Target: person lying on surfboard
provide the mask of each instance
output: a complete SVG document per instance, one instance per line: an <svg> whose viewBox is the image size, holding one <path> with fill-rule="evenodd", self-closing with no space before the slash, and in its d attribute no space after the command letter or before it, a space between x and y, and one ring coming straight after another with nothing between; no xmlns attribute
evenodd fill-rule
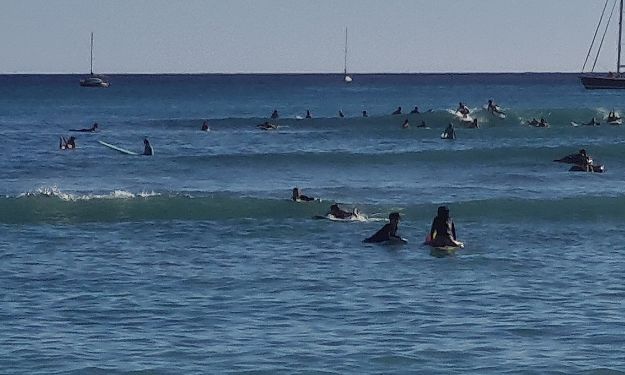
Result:
<svg viewBox="0 0 625 375"><path fill-rule="evenodd" d="M91 128L75 129L70 129L70 131L77 132L96 132L98 128L98 124L97 122L93 124Z"/></svg>
<svg viewBox="0 0 625 375"><path fill-rule="evenodd" d="M153 150L147 138L145 138L144 141L144 150L143 155L150 156L154 155L153 154Z"/></svg>
<svg viewBox="0 0 625 375"><path fill-rule="evenodd" d="M397 235L398 226L400 219L400 214L397 212L392 212L389 216L389 220L390 222L386 224L372 236L364 240L363 242L368 243L378 243L393 240L397 240L402 242L406 242L401 237Z"/></svg>
<svg viewBox="0 0 625 375"><path fill-rule="evenodd" d="M357 211L358 210L354 209L354 212L350 212L342 210L338 205L339 204L335 204L331 205L330 210L327 214L332 216L338 219L349 219L357 215Z"/></svg>
<svg viewBox="0 0 625 375"><path fill-rule="evenodd" d="M430 239L428 244L435 247L460 246L460 242L456 240L457 236L456 235L455 225L449 213L449 208L446 206L438 206L437 216L433 220L429 236Z"/></svg>
<svg viewBox="0 0 625 375"><path fill-rule="evenodd" d="M316 198L306 196L306 195L301 194L301 192L298 187L294 187L292 191L292 200L295 202L300 202L304 201L305 202L310 201L314 201L315 199Z"/></svg>
<svg viewBox="0 0 625 375"><path fill-rule="evenodd" d="M76 148L75 139L77 139L73 136L72 136L67 139L66 141L65 137L60 137L60 141L59 148L62 150L70 149L74 149Z"/></svg>

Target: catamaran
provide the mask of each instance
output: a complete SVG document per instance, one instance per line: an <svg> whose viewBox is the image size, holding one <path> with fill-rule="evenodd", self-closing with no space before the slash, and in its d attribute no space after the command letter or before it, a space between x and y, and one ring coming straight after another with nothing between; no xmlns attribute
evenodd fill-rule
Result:
<svg viewBox="0 0 625 375"><path fill-rule="evenodd" d="M348 50L347 27L345 30L345 36L344 55L344 80L347 84L348 83L352 82L352 78L347 72L347 54Z"/></svg>
<svg viewBox="0 0 625 375"><path fill-rule="evenodd" d="M90 67L91 65L90 72L90 76L80 80L80 86L87 87L109 87L109 83L102 77L94 74L93 71L93 32L91 32L91 42Z"/></svg>
<svg viewBox="0 0 625 375"><path fill-rule="evenodd" d="M621 68L625 67L621 63L621 46L622 32L623 10L623 0L614 0L609 17L607 19L603 35L597 49L596 55L590 73L584 73L587 63L596 40L597 35L605 15L608 4L611 0L606 0L604 7L586 58L580 77L581 82L586 89L625 89L625 75L621 75ZM617 4L620 3L619 8L619 27L617 51L617 56L616 73L611 72L606 75L602 74L593 73L605 38L609 24Z"/></svg>

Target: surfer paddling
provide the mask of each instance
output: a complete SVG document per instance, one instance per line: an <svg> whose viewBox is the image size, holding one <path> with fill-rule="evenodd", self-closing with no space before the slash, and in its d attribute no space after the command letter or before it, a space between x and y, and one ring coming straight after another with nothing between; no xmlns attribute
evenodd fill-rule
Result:
<svg viewBox="0 0 625 375"><path fill-rule="evenodd" d="M397 235L398 226L400 219L400 214L397 212L392 212L389 216L389 223L386 224L372 236L364 240L363 242L368 243L379 243L389 241L396 241L404 243L406 242L404 239Z"/></svg>

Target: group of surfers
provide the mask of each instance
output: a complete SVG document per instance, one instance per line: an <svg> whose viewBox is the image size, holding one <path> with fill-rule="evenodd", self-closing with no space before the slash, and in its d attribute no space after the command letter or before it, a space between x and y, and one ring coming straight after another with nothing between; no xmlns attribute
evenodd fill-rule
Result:
<svg viewBox="0 0 625 375"><path fill-rule="evenodd" d="M435 247L459 247L463 244L457 240L455 225L447 206L440 206L436 216L433 220L426 244ZM362 241L366 243L382 243L386 242L401 243L406 243L405 239L398 235L398 226L401 218L399 212L393 212L389 214L389 222L374 234ZM330 211L325 215L336 219L349 220L356 217L360 214L356 208L350 212L340 208L338 204L335 203L330 206ZM298 187L292 189L292 200L295 202L305 202L314 201L315 198L303 195Z"/></svg>
<svg viewBox="0 0 625 375"><path fill-rule="evenodd" d="M76 141L76 137L72 136L66 138L61 135L59 142L59 149L64 150L72 150L77 148ZM93 133L98 131L99 126L96 121L90 128L76 129L70 129L71 132ZM153 149L148 139L144 137L144 150L142 154L146 156L151 156L154 154Z"/></svg>
<svg viewBox="0 0 625 375"><path fill-rule="evenodd" d="M585 149L580 149L577 153L571 154L559 159L555 159L554 162L567 163L572 165L569 171L588 172L595 172L600 173L604 172L604 166L602 165L595 164L591 156L587 153Z"/></svg>

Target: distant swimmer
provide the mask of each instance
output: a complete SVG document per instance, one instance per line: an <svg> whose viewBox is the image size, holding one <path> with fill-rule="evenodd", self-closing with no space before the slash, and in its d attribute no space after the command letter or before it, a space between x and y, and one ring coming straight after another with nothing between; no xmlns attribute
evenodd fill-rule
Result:
<svg viewBox="0 0 625 375"><path fill-rule="evenodd" d="M274 124L272 124L267 121L265 122L256 126L262 130L274 130L278 128L278 126Z"/></svg>
<svg viewBox="0 0 625 375"><path fill-rule="evenodd" d="M424 122L422 119L421 124L417 125L417 128L427 128L427 126L425 122L425 120Z"/></svg>
<svg viewBox="0 0 625 375"><path fill-rule="evenodd" d="M96 132L98 128L98 124L97 122L93 124L91 128L81 129L70 129L70 131L75 132Z"/></svg>
<svg viewBox="0 0 625 375"><path fill-rule="evenodd" d="M311 114L309 110L306 111L306 115L305 117L306 119L310 119L312 118Z"/></svg>
<svg viewBox="0 0 625 375"><path fill-rule="evenodd" d="M429 236L429 245L436 247L457 246L462 246L461 242L457 241L457 236L454 222L450 215L448 206L438 206L437 215L433 220Z"/></svg>
<svg viewBox="0 0 625 375"><path fill-rule="evenodd" d="M274 109L274 110L271 115L271 119L278 119L279 117L278 111Z"/></svg>
<svg viewBox="0 0 625 375"><path fill-rule="evenodd" d="M609 123L617 123L621 122L621 118L613 111L610 111L606 120Z"/></svg>
<svg viewBox="0 0 625 375"><path fill-rule="evenodd" d="M147 138L144 138L144 150L143 155L150 156L154 155L153 154L153 150L151 145Z"/></svg>
<svg viewBox="0 0 625 375"><path fill-rule="evenodd" d="M403 128L405 129L410 127L410 125L408 119L405 119L405 120L402 125L402 129Z"/></svg>
<svg viewBox="0 0 625 375"><path fill-rule="evenodd" d="M399 115L402 113L402 109L401 106L397 106L399 107L391 114L394 115Z"/></svg>
<svg viewBox="0 0 625 375"><path fill-rule="evenodd" d="M342 111L343 110L339 110L338 114L340 118L344 118L345 117Z"/></svg>
<svg viewBox="0 0 625 375"><path fill-rule="evenodd" d="M301 193L298 187L294 187L292 191L292 200L295 202L303 202L314 201L315 199L316 198L306 196L306 195L301 194Z"/></svg>
<svg viewBox="0 0 625 375"><path fill-rule="evenodd" d="M204 131L209 131L210 129L208 123L208 122L209 121L205 120L202 125L201 130Z"/></svg>
<svg viewBox="0 0 625 375"><path fill-rule="evenodd" d="M76 148L76 144L75 142L76 138L74 136L70 136L67 140L65 137L60 137L59 149L63 150L74 149Z"/></svg>
<svg viewBox="0 0 625 375"><path fill-rule="evenodd" d="M368 114L366 110L363 110L362 113L362 117L368 117Z"/></svg>
<svg viewBox="0 0 625 375"><path fill-rule="evenodd" d="M539 121L535 118L531 119L533 120L527 122L527 125L533 126L537 126L539 123Z"/></svg>
<svg viewBox="0 0 625 375"><path fill-rule="evenodd" d="M597 121L595 117L591 117L593 118L588 122L581 125L590 126L599 126L600 124L601 123Z"/></svg>
<svg viewBox="0 0 625 375"><path fill-rule="evenodd" d="M544 118L541 118L537 126L538 127L549 127L549 125Z"/></svg>
<svg viewBox="0 0 625 375"><path fill-rule="evenodd" d="M415 106L413 110L409 113L412 114L418 114L420 113L418 107L419 106Z"/></svg>
<svg viewBox="0 0 625 375"><path fill-rule="evenodd" d="M333 216L334 218L341 219L350 219L353 217L358 215L358 210L356 209L355 208L353 212L349 212L341 209L339 208L338 204L335 204L331 205L330 210L327 214L329 216Z"/></svg>
<svg viewBox="0 0 625 375"><path fill-rule="evenodd" d="M467 125L467 128L479 128L478 120L479 119L475 118L474 117L473 122L472 122Z"/></svg>
<svg viewBox="0 0 625 375"><path fill-rule="evenodd" d="M368 243L379 243L389 241L407 242L404 239L397 235L398 226L400 219L400 215L398 212L394 212L389 215L389 220L390 222L386 224L372 236L364 240L363 242Z"/></svg>
<svg viewBox="0 0 625 375"><path fill-rule="evenodd" d="M453 124L449 123L447 127L443 132L441 135L441 138L444 139L452 139L450 140L456 139L456 135L455 130Z"/></svg>

